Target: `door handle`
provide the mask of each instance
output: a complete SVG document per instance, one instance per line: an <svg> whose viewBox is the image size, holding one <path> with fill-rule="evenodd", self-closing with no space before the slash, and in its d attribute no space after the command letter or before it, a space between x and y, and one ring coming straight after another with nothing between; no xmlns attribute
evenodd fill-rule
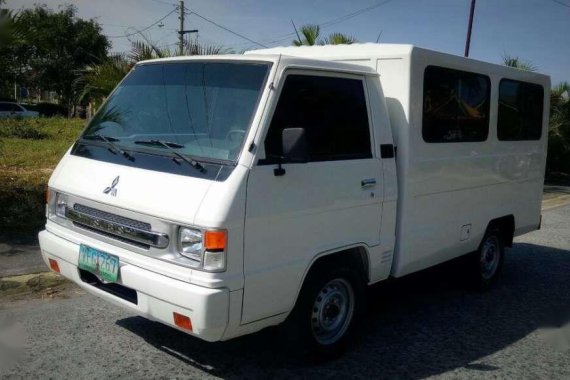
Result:
<svg viewBox="0 0 570 380"><path fill-rule="evenodd" d="M364 188L374 187L376 184L376 179L374 178L369 178L367 179L363 179L361 182L361 187Z"/></svg>

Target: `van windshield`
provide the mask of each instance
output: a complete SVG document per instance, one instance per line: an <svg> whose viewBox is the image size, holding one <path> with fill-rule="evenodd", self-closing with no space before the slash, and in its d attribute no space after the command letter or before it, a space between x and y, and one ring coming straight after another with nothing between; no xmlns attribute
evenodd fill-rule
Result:
<svg viewBox="0 0 570 380"><path fill-rule="evenodd" d="M95 137L103 136L125 150L150 150L157 154L170 154L161 144L152 143L158 141L166 142L176 148L177 153L199 158L221 161L235 161L239 155L266 80L270 64L259 63L195 61L191 62L145 64L138 66L127 76L93 118L82 136L83 141L96 141Z"/></svg>

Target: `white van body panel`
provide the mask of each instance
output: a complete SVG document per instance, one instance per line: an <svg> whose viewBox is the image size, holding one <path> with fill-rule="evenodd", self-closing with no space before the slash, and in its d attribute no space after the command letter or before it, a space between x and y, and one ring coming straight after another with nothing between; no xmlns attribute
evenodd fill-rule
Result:
<svg viewBox="0 0 570 380"><path fill-rule="evenodd" d="M550 80L547 76L406 45L374 44L356 44L343 46L283 47L250 51L246 54L279 54L344 62L377 68L389 111L394 142L397 148L398 208L396 243L392 276L399 277L443 262L477 249L489 222L494 219L509 215L515 218L515 236L536 229L540 222L540 208L545 171ZM426 67L430 65L484 74L491 78L491 103L488 138L485 142L463 143L426 143L422 136L423 75ZM539 84L545 88L542 136L539 141L498 141L497 136L497 104L499 81L504 78ZM469 239L460 240L461 228L471 224Z"/></svg>

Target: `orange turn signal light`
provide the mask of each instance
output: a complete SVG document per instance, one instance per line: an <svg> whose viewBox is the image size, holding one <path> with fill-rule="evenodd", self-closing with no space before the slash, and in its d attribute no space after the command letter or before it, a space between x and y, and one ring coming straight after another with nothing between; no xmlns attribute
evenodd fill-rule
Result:
<svg viewBox="0 0 570 380"><path fill-rule="evenodd" d="M188 317L184 315L180 314L176 312L173 312L173 316L175 325L183 329L190 331L192 331L192 326L191 319Z"/></svg>
<svg viewBox="0 0 570 380"><path fill-rule="evenodd" d="M51 269L55 272L60 273L60 269L57 261L52 259L49 259L49 265Z"/></svg>
<svg viewBox="0 0 570 380"><path fill-rule="evenodd" d="M205 231L204 244L205 249L213 251L225 250L227 243L227 231L223 230L215 230L213 231Z"/></svg>

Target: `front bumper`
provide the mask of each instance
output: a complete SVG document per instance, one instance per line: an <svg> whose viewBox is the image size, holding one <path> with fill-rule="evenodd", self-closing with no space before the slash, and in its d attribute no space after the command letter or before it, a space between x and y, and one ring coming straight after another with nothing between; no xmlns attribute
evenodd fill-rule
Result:
<svg viewBox="0 0 570 380"><path fill-rule="evenodd" d="M230 303L234 305L236 300L230 301L230 293L227 288L213 289L195 285L168 277L131 264L121 262L120 273L120 285L136 291L136 303L125 299L87 283L82 280L78 267L79 251L79 245L56 235L49 231L43 230L39 235L41 251L44 260L49 267L48 259L57 260L61 274L76 283L87 291L109 301L129 309L138 314L173 327L207 341L216 341L221 340L228 325ZM192 325L192 331L179 328L174 323L173 314L175 312L190 317ZM110 253L116 254L106 246L94 247ZM231 292L233 297L238 292Z"/></svg>

